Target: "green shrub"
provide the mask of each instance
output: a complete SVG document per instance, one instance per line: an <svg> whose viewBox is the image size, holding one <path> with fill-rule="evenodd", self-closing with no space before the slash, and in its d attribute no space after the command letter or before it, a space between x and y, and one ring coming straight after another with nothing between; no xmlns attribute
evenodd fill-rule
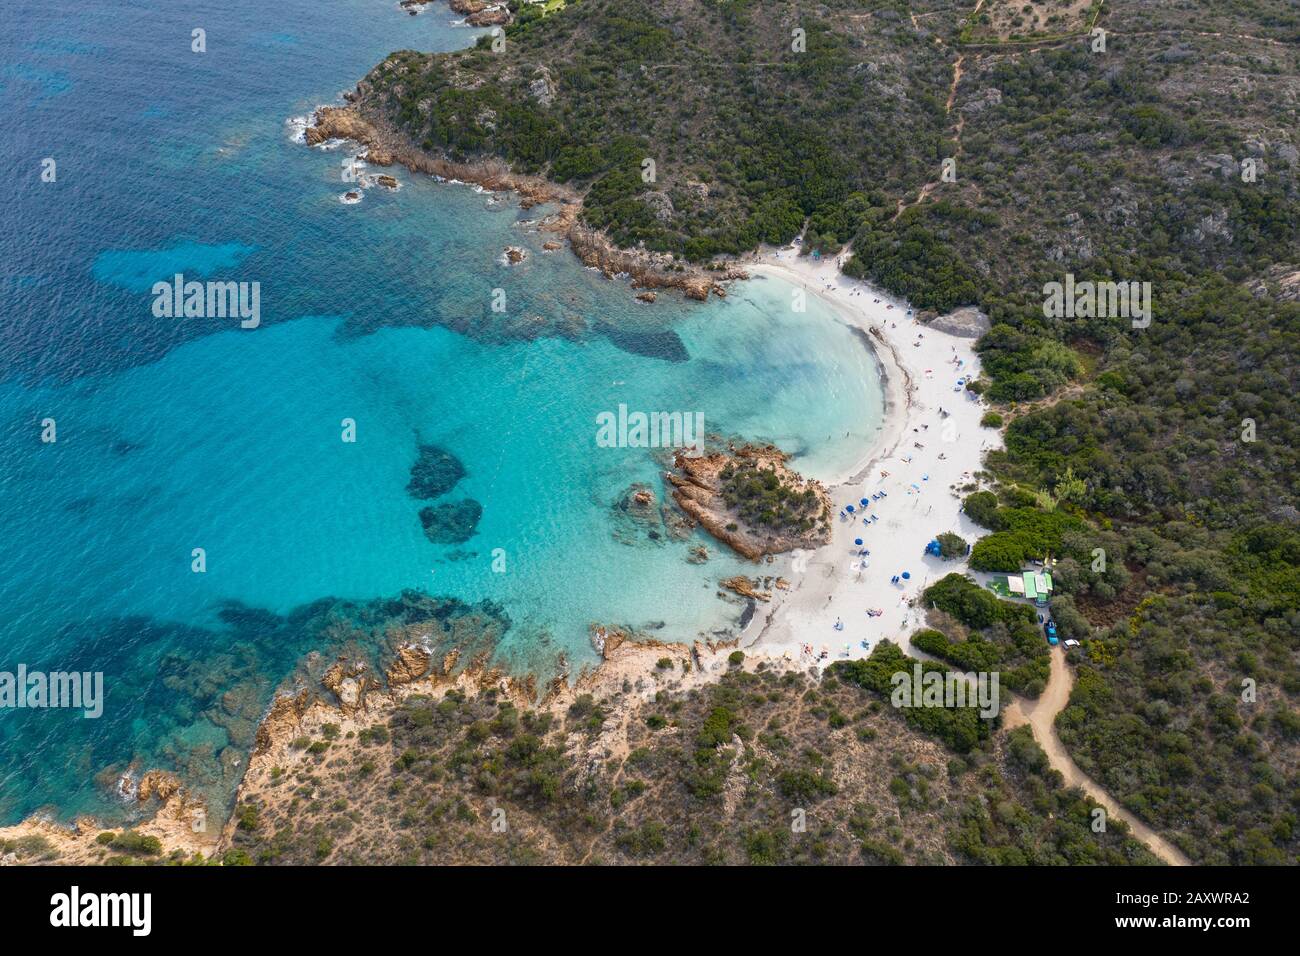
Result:
<svg viewBox="0 0 1300 956"><path fill-rule="evenodd" d="M118 834L108 834L111 838L106 845L111 849L138 856L159 856L162 852L162 843L157 837L141 834L133 830L126 830ZM103 845L105 833L95 839Z"/></svg>
<svg viewBox="0 0 1300 956"><path fill-rule="evenodd" d="M998 530L999 526L997 517L998 503L996 495L989 491L980 491L968 495L963 502L963 510L975 523L991 530Z"/></svg>
<svg viewBox="0 0 1300 956"><path fill-rule="evenodd" d="M945 559L953 559L964 557L970 549L968 543L960 536L951 532L943 532L937 536L940 546L940 555Z"/></svg>

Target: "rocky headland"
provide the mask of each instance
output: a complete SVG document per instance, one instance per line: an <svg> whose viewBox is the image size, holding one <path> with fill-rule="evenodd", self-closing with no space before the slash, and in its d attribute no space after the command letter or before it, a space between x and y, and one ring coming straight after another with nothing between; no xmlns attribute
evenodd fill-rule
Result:
<svg viewBox="0 0 1300 956"><path fill-rule="evenodd" d="M316 110L304 136L307 145L318 145L333 139L347 139L362 145L366 162L376 166L402 165L414 172L479 185L488 190L515 192L523 209L545 204L557 206L556 211L539 222L540 230L563 237L584 265L597 269L608 278L629 276L633 290L679 289L687 298L703 301L712 295L726 295L725 281L749 277L738 265L714 273L683 265L670 254L617 247L603 232L581 224L583 197L578 191L538 176L515 173L503 160L489 157L458 163L419 148L388 122L378 107L371 102L367 83L363 80L354 92L348 94L349 106L325 106Z"/></svg>
<svg viewBox="0 0 1300 956"><path fill-rule="evenodd" d="M105 829L86 818L69 827L36 818L0 831L0 863L438 864L837 863L1048 863L1084 851L1093 863L1153 863L1120 821L1087 844L1088 799L1046 770L1028 729L994 736L980 749L958 753L916 727L874 689L911 662L894 650L866 671L846 662L820 674L788 659L742 652L735 642L666 643L617 626L591 625L600 663L546 682L511 676L489 662L490 651L471 638L449 647L427 639L437 620L413 622L398 635L380 667L346 653L332 660L311 684L294 678L274 698L262 720L228 821L196 832L202 811L189 806L181 782L167 774L146 774L132 785L131 800L164 801L153 819L131 830ZM958 809L972 802L1007 808L973 835ZM789 827L792 806L807 817L807 834Z"/></svg>

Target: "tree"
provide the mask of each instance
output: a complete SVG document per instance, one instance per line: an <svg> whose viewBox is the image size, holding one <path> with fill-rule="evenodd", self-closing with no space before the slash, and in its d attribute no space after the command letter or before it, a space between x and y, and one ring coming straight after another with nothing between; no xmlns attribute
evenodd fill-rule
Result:
<svg viewBox="0 0 1300 956"><path fill-rule="evenodd" d="M957 534L950 532L945 532L938 535L937 539L940 545L940 556L945 559L953 559L963 557L970 551L968 543Z"/></svg>
<svg viewBox="0 0 1300 956"><path fill-rule="evenodd" d="M1057 500L1063 502L1082 503L1087 493L1087 485L1082 479L1075 476L1073 466L1067 466L1065 473L1058 478L1053 493Z"/></svg>
<svg viewBox="0 0 1300 956"><path fill-rule="evenodd" d="M970 518L978 524L991 530L997 530L999 526L996 515L998 507L997 496L991 491L979 491L967 496L963 502L963 509Z"/></svg>

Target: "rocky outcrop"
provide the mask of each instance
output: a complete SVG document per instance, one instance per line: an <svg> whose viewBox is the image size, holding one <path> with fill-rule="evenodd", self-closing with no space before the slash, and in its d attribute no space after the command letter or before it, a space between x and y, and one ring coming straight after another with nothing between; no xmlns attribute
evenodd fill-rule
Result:
<svg viewBox="0 0 1300 956"><path fill-rule="evenodd" d="M394 160L391 152L380 143L376 128L351 107L321 107L315 112L312 124L307 127L304 134L307 145L317 145L332 139L349 139L366 147L365 159L370 164L380 166L391 166Z"/></svg>
<svg viewBox="0 0 1300 956"><path fill-rule="evenodd" d="M711 292L720 297L725 297L726 290L721 281L748 278L748 273L740 267L730 266L715 275L692 269L679 272L674 269L680 266L670 254L652 253L639 249L620 249L602 232L575 224L568 233L571 248L585 265L598 269L609 278L621 275L631 276L633 289L678 288L689 298L701 301L706 300Z"/></svg>
<svg viewBox="0 0 1300 956"><path fill-rule="evenodd" d="M254 755L264 753L271 749L275 740L291 735L296 729L311 700L310 692L304 689L292 694L281 694L274 699L268 712L259 725L255 739Z"/></svg>
<svg viewBox="0 0 1300 956"><path fill-rule="evenodd" d="M410 496L418 500L436 499L450 492L467 474L464 464L451 452L437 445L429 444L420 444L417 450L417 458L411 467L409 480L406 489Z"/></svg>
<svg viewBox="0 0 1300 956"><path fill-rule="evenodd" d="M804 479L786 466L786 456L776 447L747 445L740 448L694 457L679 451L674 458L675 472L667 472L664 477L674 487L672 498L685 513L713 536L751 560L800 548L813 549L829 541L831 506L829 495L819 482ZM812 491L816 503L809 512L813 525L804 531L749 525L741 518L738 508L732 508L724 498L724 472L738 467L750 467L775 473L778 481L794 495Z"/></svg>
<svg viewBox="0 0 1300 956"><path fill-rule="evenodd" d="M156 797L160 801L166 801L182 789L181 780L174 774L158 770L153 770L144 774L139 783L137 790L137 801L144 802Z"/></svg>
<svg viewBox="0 0 1300 956"><path fill-rule="evenodd" d="M462 544L474 536L483 512L482 505L473 498L458 501L442 503L428 506L420 509L418 516L426 537L434 544Z"/></svg>
<svg viewBox="0 0 1300 956"><path fill-rule="evenodd" d="M504 26L510 24L513 20L513 16L505 6L493 6L471 14L466 19L466 23L471 26L477 27Z"/></svg>
<svg viewBox="0 0 1300 956"><path fill-rule="evenodd" d="M363 709L365 705L365 695L370 683L365 662L350 662L341 658L327 670L321 678L321 684L335 696L340 710L345 713L352 713Z"/></svg>
<svg viewBox="0 0 1300 956"><path fill-rule="evenodd" d="M529 85L529 94L536 99L542 106L549 106L553 104L558 88L549 70L544 66L539 66L536 71L532 80Z"/></svg>
<svg viewBox="0 0 1300 956"><path fill-rule="evenodd" d="M1291 265L1281 264L1270 269L1265 275L1249 280L1246 284L1252 295L1258 298L1275 297L1280 301L1291 302L1300 301L1300 271Z"/></svg>
<svg viewBox="0 0 1300 956"><path fill-rule="evenodd" d="M754 581L742 574L725 579L720 582L721 586L743 597L763 602L771 601L771 592L759 590Z"/></svg>
<svg viewBox="0 0 1300 956"><path fill-rule="evenodd" d="M421 646L413 644L405 644L397 649L394 660L387 669L385 676L389 688L411 683L425 676L428 672L433 658L431 652Z"/></svg>
<svg viewBox="0 0 1300 956"><path fill-rule="evenodd" d="M973 306L965 306L940 316L928 317L924 314L917 317L928 322L930 328L959 337L976 339L984 335L991 327L990 319L984 312Z"/></svg>

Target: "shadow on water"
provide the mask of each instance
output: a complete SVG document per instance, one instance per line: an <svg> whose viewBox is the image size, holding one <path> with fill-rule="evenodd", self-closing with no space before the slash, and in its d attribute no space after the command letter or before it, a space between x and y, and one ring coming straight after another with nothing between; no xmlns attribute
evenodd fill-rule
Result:
<svg viewBox="0 0 1300 956"><path fill-rule="evenodd" d="M596 330L622 351L634 355L672 362L686 362L690 356L683 341L674 330L654 330L646 331L628 327L617 326L601 321L596 321Z"/></svg>

